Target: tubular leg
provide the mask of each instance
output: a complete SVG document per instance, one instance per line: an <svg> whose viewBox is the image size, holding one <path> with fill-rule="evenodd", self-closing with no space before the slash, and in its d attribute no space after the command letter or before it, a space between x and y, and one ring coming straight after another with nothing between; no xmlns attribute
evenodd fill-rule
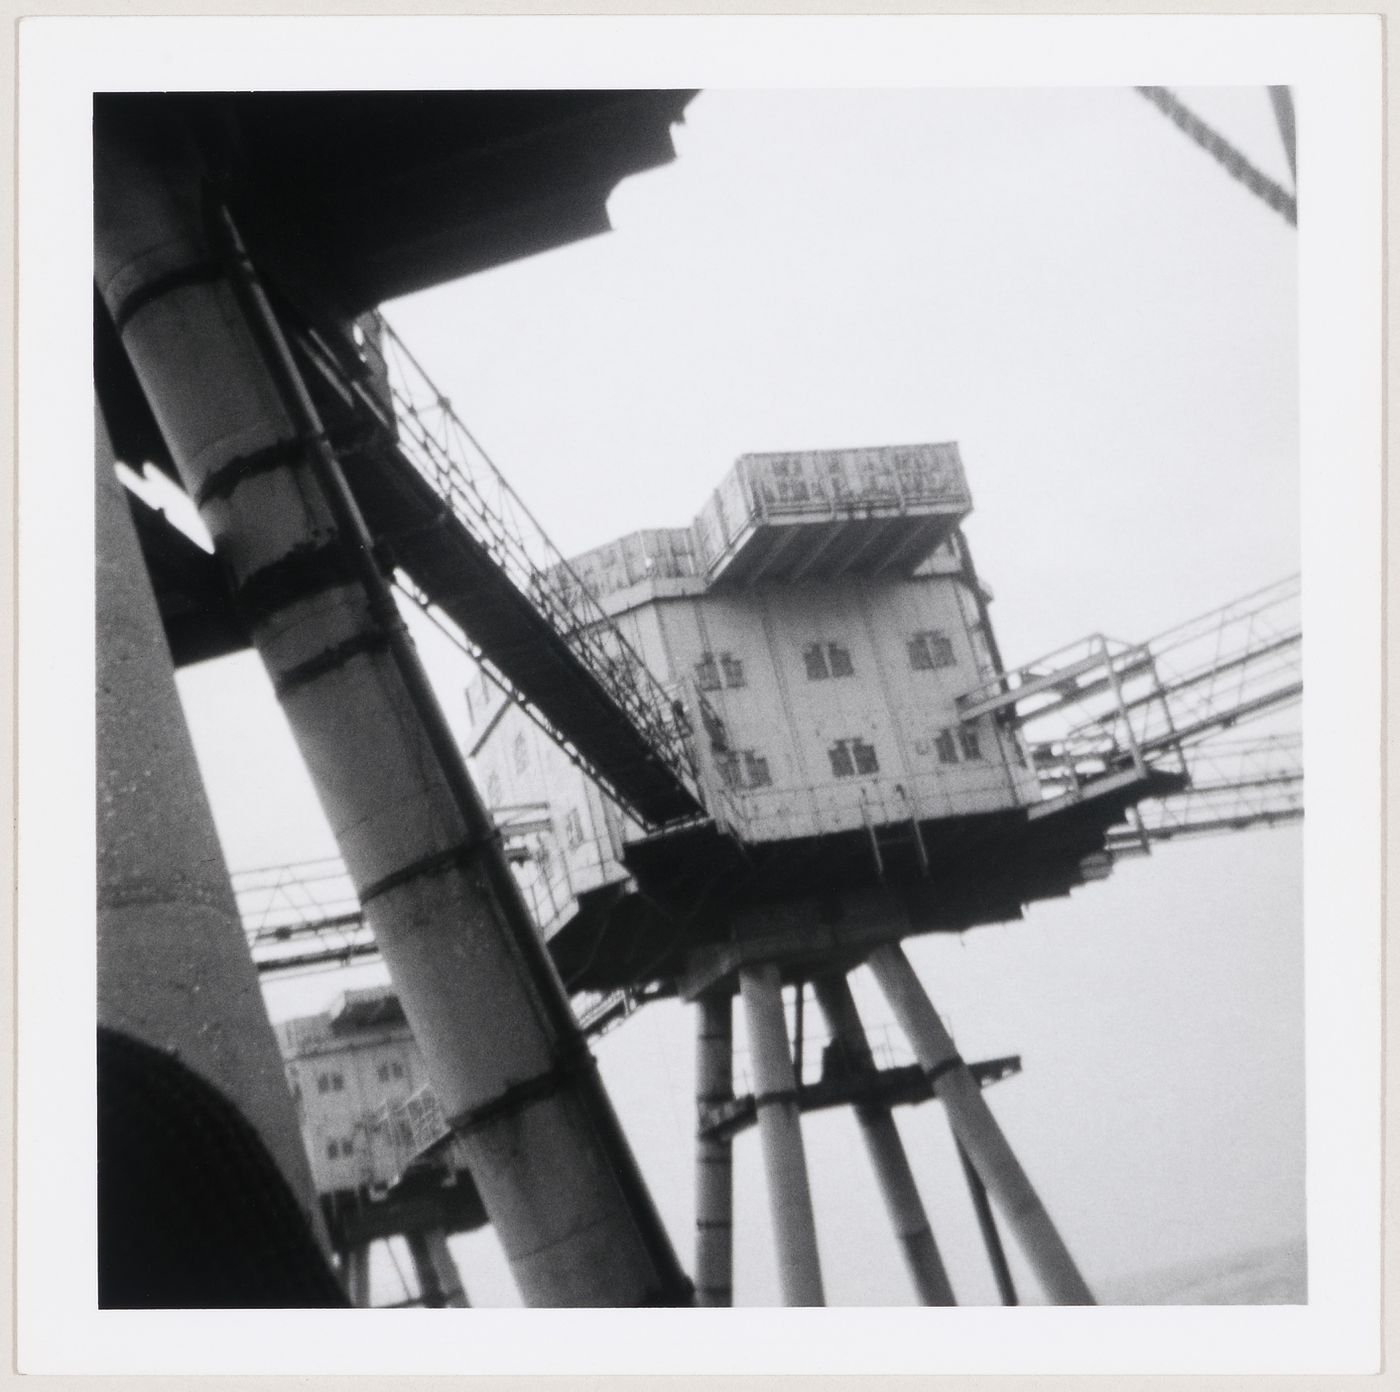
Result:
<svg viewBox="0 0 1400 1392"><path fill-rule="evenodd" d="M370 1246L367 1242L350 1246L343 1254L343 1280L351 1305L357 1308L368 1308L370 1304L369 1262Z"/></svg>
<svg viewBox="0 0 1400 1392"><path fill-rule="evenodd" d="M943 1101L956 1139L963 1145L979 1178L996 1200L1051 1302L1058 1304L1094 1304L1093 1297L1043 1205L992 1114L901 948L889 943L872 954L868 963L930 1081L936 1096Z"/></svg>
<svg viewBox="0 0 1400 1392"><path fill-rule="evenodd" d="M446 1297L426 1234L422 1232L408 1232L405 1236L420 1291L420 1304L426 1308L442 1308L447 1304Z"/></svg>
<svg viewBox="0 0 1400 1392"><path fill-rule="evenodd" d="M423 1234L428 1256L435 1270L445 1306L455 1308L467 1308L470 1303L458 1268L449 1248L445 1231L440 1228L433 1228Z"/></svg>
<svg viewBox="0 0 1400 1392"><path fill-rule="evenodd" d="M790 1306L820 1306L825 1304L796 1089L796 1079L789 1046L777 967L770 965L742 968L739 975L751 1045L759 1131L764 1155L784 1304Z"/></svg>
<svg viewBox="0 0 1400 1392"><path fill-rule="evenodd" d="M890 1109L878 1104L860 1103L854 1108L888 1213L921 1305L954 1305L956 1301ZM817 977L812 985L831 1034L843 1048L847 1064L855 1070L873 1071L874 1063L849 986L844 976Z"/></svg>
<svg viewBox="0 0 1400 1392"><path fill-rule="evenodd" d="M1019 1303L1013 1279L991 1206L985 1189L960 1141L955 1143L970 1191L979 1225L997 1284L1002 1304L1013 1307Z"/></svg>
<svg viewBox="0 0 1400 1392"><path fill-rule="evenodd" d="M697 1135L696 1216L696 1270L697 1303L702 1306L725 1307L732 1305L732 1143L729 1138L713 1139ZM709 1108L733 1098L732 1031L732 997L727 990L700 997L697 1004L697 1110L701 1126Z"/></svg>

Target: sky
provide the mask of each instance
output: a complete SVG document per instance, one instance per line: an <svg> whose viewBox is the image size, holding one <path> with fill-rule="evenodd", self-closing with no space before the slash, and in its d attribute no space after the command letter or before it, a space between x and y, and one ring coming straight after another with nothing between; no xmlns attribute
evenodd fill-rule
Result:
<svg viewBox="0 0 1400 1392"><path fill-rule="evenodd" d="M562 551L576 553L641 527L686 525L739 453L958 440L975 506L966 527L1005 659L1016 665L1093 631L1137 640L1297 570L1299 562L1296 233L1129 88L1087 90L705 91L676 130L677 162L624 182L609 203L614 232L386 306L388 316ZM991 1092L991 1103L1091 1285L1301 1239L1304 1220L1301 832L1289 828L1164 847L1065 900L1031 906L1024 921L911 944L910 956L968 1058L1020 1053L1025 1073ZM334 848L257 661L247 654L185 670L179 680L227 857L234 870L328 854ZM603 1075L684 1263L692 1261L693 1022L685 1006L649 1006L598 1045ZM822 1114L804 1122L829 1303L904 1304L912 1298L850 1115ZM931 1104L899 1112L900 1126L959 1298L996 1299L942 1116ZM736 1143L736 1304L776 1303L777 1285L756 1134ZM1184 90L1181 95L1285 187L1288 169L1264 89ZM489 1232L453 1242L474 1302L512 1303L514 1289ZM304 978L269 989L274 1019L316 1010L362 973ZM460 729L465 666L430 629L416 629L448 715ZM877 1033L889 1017L859 974L857 995Z"/></svg>

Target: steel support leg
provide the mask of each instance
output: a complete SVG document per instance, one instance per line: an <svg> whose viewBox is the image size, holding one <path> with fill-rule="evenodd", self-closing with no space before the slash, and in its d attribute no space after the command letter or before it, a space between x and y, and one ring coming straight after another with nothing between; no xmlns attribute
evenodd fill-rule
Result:
<svg viewBox="0 0 1400 1392"><path fill-rule="evenodd" d="M696 1209L696 1255L695 1278L699 1306L724 1307L732 1306L732 1241L733 1237L732 1140L728 1137L711 1139L702 1134L697 1136ZM733 1099L732 997L726 989L700 997L697 1003L697 1111L701 1126L710 1107Z"/></svg>
<svg viewBox="0 0 1400 1392"><path fill-rule="evenodd" d="M751 1048L758 1124L765 1163L784 1305L791 1306L820 1306L825 1303L807 1169L800 1127L800 1113L777 967L770 965L744 967L739 973Z"/></svg>
<svg viewBox="0 0 1400 1392"><path fill-rule="evenodd" d="M954 1141L965 1175L984 1242L994 1274L1002 1304L1006 1306L1016 1306L1019 1302L1009 1265L986 1190L960 1141Z"/></svg>
<svg viewBox="0 0 1400 1392"><path fill-rule="evenodd" d="M853 1108L891 1221L921 1305L954 1305L955 1297L932 1232L909 1162L890 1109L877 1103L859 1103ZM848 1066L857 1071L874 1071L874 1063L849 985L844 976L817 977L812 985L831 1034L844 1051Z"/></svg>
<svg viewBox="0 0 1400 1392"><path fill-rule="evenodd" d="M419 1231L405 1233L406 1242L413 1264L420 1294L419 1303L425 1308L443 1308L448 1302L426 1233Z"/></svg>
<svg viewBox="0 0 1400 1392"><path fill-rule="evenodd" d="M423 1233L423 1241L437 1277L437 1284L442 1293L444 1306L454 1308L467 1308L470 1304L459 1270L448 1245L446 1232L440 1228L432 1228Z"/></svg>
<svg viewBox="0 0 1400 1392"><path fill-rule="evenodd" d="M358 1243L346 1249L343 1255L342 1278L351 1306L358 1308L369 1308L371 1300L369 1275L370 1269L370 1243Z"/></svg>
<svg viewBox="0 0 1400 1392"><path fill-rule="evenodd" d="M938 1098L943 1101L956 1139L963 1145L979 1178L1002 1210L1049 1299L1056 1304L1094 1304L1093 1297L1035 1191L900 946L888 943L873 953L868 962L899 1023L910 1042Z"/></svg>
<svg viewBox="0 0 1400 1392"><path fill-rule="evenodd" d="M460 1130L474 1179L527 1304L549 1306L690 1304L693 1294L627 1144L563 989L501 851L499 836L476 790L389 590L375 546L284 335L185 126L157 101L105 103L100 99L94 129L97 282L189 494L197 502L311 775L359 897L371 910L376 937L447 1119Z"/></svg>

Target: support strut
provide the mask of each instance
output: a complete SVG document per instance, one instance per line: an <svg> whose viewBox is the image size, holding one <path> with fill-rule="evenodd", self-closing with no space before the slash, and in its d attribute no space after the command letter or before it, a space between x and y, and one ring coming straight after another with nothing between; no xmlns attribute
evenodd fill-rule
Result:
<svg viewBox="0 0 1400 1392"><path fill-rule="evenodd" d="M754 1089L784 1305L793 1306L820 1306L825 1303L805 1154L802 1140L796 1082L782 1002L780 979L776 965L742 967L739 977L746 1013L754 1072Z"/></svg>
<svg viewBox="0 0 1400 1392"><path fill-rule="evenodd" d="M856 1103L854 1110L893 1227L920 1304L948 1306L957 1303L936 1243L909 1162L890 1108L877 1103ZM845 1065L855 1071L874 1071L874 1061L848 982L843 975L817 977L812 985L832 1037L843 1051Z"/></svg>
<svg viewBox="0 0 1400 1392"><path fill-rule="evenodd" d="M698 1305L724 1308L732 1305L733 1255L733 1194L732 1139L728 1136L711 1138L702 1130L708 1109L733 1099L732 1010L733 998L726 989L701 996L697 1003L697 1119L701 1129L697 1133L696 1174L696 1257L695 1276Z"/></svg>
<svg viewBox="0 0 1400 1392"><path fill-rule="evenodd" d="M1052 1304L1094 1304L1094 1299L1064 1243L1011 1148L904 953L897 944L885 944L867 961L928 1078L937 1098L943 1101L955 1138L963 1145L980 1180L997 1202Z"/></svg>

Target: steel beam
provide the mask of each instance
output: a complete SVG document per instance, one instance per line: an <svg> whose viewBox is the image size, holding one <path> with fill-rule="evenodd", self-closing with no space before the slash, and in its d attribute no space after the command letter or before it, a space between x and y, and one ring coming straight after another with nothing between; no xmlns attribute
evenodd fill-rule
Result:
<svg viewBox="0 0 1400 1392"><path fill-rule="evenodd" d="M1052 1304L1081 1305L1096 1303L1089 1289L983 1097L901 947L890 943L874 952L867 962L939 1099L943 1101L955 1137L965 1149L978 1176L1000 1207Z"/></svg>
<svg viewBox="0 0 1400 1392"><path fill-rule="evenodd" d="M739 973L753 1063L755 1093L783 1300L786 1306L822 1306L825 1302L797 1096L797 1082L790 1053L778 971L773 964L746 966Z"/></svg>

